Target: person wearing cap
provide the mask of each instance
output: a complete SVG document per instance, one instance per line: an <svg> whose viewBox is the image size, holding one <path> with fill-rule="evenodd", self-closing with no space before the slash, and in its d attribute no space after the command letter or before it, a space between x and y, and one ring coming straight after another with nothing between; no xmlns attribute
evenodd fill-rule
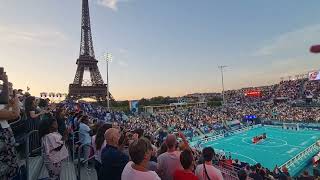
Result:
<svg viewBox="0 0 320 180"><path fill-rule="evenodd" d="M148 170L148 166L152 153L153 150L151 144L149 140L143 137L137 140L136 140L130 144L129 149L129 154L132 161L128 162L124 169L122 173L121 179L124 180L160 180L160 178L155 171L150 171Z"/></svg>

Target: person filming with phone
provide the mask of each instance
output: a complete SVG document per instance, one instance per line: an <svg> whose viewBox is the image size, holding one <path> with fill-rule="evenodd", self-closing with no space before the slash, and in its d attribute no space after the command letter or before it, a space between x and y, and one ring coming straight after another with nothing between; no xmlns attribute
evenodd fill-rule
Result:
<svg viewBox="0 0 320 180"><path fill-rule="evenodd" d="M20 115L19 100L17 96L13 93L12 88L9 82L8 83L8 78L3 68L0 67L0 179L2 180L13 179L17 174L19 166L18 165L18 160L16 151L15 146L15 142L14 135L11 128L9 124L12 120L18 119Z"/></svg>

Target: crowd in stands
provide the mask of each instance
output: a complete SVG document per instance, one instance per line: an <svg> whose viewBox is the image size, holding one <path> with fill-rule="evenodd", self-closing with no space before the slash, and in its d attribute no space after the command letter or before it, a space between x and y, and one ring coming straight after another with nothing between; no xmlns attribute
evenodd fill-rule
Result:
<svg viewBox="0 0 320 180"><path fill-rule="evenodd" d="M304 91L306 96L308 96L308 95L314 98L318 98L320 94L320 81L307 81L305 85L305 87Z"/></svg>
<svg viewBox="0 0 320 180"><path fill-rule="evenodd" d="M301 95L302 88L305 81L307 81L307 79L296 79L298 80L293 80L281 81L277 90L275 93L275 97L283 98L284 97L292 100L295 99L299 98Z"/></svg>
<svg viewBox="0 0 320 180"><path fill-rule="evenodd" d="M226 121L242 120L245 115L253 114L261 118L300 121L320 121L320 109L316 107L309 108L293 107L287 103L274 104L267 101L255 101L249 102L234 96L236 100L226 105L218 107L199 106L186 108L176 108L171 111L160 111L150 115L145 114L128 116L121 112L114 112L100 106L87 103L76 103L68 100L58 104L50 103L49 99L40 99L18 90L12 90L11 86L9 95L10 99L8 104L2 107L0 111L0 179L15 179L19 171L18 160L14 135L9 123L20 118L25 120L25 128L29 132L38 129L39 133L33 133L30 137L30 147L33 157L41 154L44 159L45 166L51 179L59 179L62 161L69 157L70 138L74 138L73 133L79 131L78 140L83 145L83 154L79 155L85 160L92 156L94 157L94 166L99 180L108 179L120 180L151 179L175 180L186 179L216 180L227 179L228 174L220 170L226 169L237 172L237 176L232 178L246 179L250 178L255 180L266 179L290 179L290 175L285 167L281 169L277 167L272 171L261 166L261 164L251 165L220 153L216 153L210 146L201 150L190 147L188 139L203 133L218 131L226 128ZM298 87L303 82L283 82L277 87L263 87L264 92L271 92L278 88L276 95L282 96L282 86ZM295 98L298 90L290 90L289 98ZM90 168L87 161L83 166ZM265 93L267 98L273 93ZM305 173L301 176L310 176ZM90 146L94 147L92 152Z"/></svg>

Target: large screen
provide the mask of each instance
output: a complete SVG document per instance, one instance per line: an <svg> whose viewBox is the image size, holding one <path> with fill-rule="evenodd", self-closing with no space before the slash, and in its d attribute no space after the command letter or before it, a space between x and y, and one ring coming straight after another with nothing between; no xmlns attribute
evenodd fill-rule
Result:
<svg viewBox="0 0 320 180"><path fill-rule="evenodd" d="M308 76L310 81L315 80L320 80L320 71L313 71L308 73L310 74Z"/></svg>
<svg viewBox="0 0 320 180"><path fill-rule="evenodd" d="M259 90L249 90L245 92L245 96L248 97L261 97L261 91Z"/></svg>

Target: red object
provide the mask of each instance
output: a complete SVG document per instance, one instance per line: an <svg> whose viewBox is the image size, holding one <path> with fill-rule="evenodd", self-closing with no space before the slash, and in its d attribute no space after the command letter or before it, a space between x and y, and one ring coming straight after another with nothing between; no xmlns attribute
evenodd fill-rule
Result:
<svg viewBox="0 0 320 180"><path fill-rule="evenodd" d="M199 180L197 176L196 176L191 172L187 172L183 170L176 170L173 177L174 180Z"/></svg>
<svg viewBox="0 0 320 180"><path fill-rule="evenodd" d="M245 92L245 96L254 97L261 97L261 91L259 90L250 90Z"/></svg>
<svg viewBox="0 0 320 180"><path fill-rule="evenodd" d="M320 53L320 45L313 45L312 47L311 45L310 52L315 53Z"/></svg>

